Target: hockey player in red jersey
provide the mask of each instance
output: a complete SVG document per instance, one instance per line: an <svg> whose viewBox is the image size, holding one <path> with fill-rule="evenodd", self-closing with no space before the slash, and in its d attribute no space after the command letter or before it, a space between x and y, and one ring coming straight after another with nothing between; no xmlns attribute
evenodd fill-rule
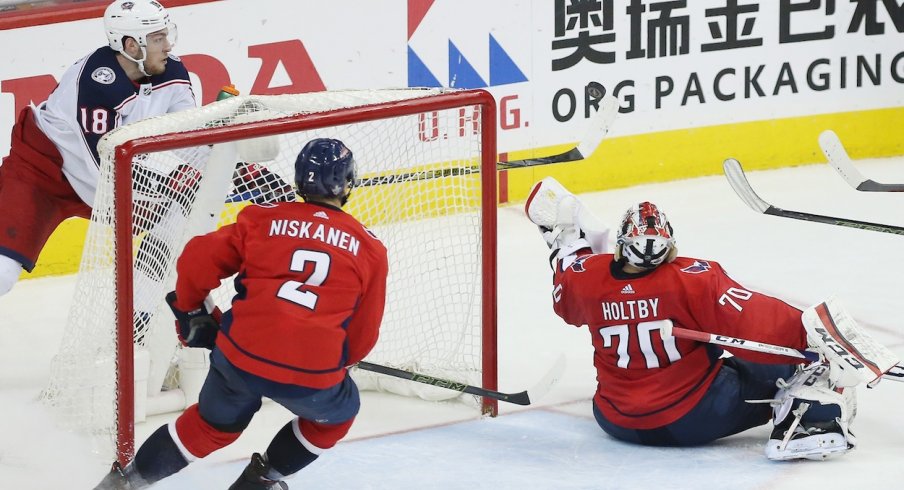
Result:
<svg viewBox="0 0 904 490"><path fill-rule="evenodd" d="M342 209L356 180L353 154L340 140L316 138L304 146L296 160L296 189L305 202L251 205L240 212L235 223L190 240L178 261L176 290L166 297L176 317L180 340L187 346L211 348L211 368L196 404L188 408L174 423L161 427L142 444L132 462L123 469L115 467L98 489L141 488L179 471L191 462L235 441L261 406L261 397L269 397L297 415L276 434L265 453L252 455L251 462L230 490L288 489L282 479L301 470L346 435L360 407L358 391L346 368L363 359L376 343L384 308L388 264L386 247L366 228ZM206 297L223 279L235 275L236 294L231 307L219 321L202 306Z"/></svg>
<svg viewBox="0 0 904 490"><path fill-rule="evenodd" d="M807 350L811 343L801 318L801 311L780 300L746 288L729 277L718 262L677 256L674 232L665 214L649 201L630 208L619 225L614 253L606 253L608 231L575 197L551 177L535 184L526 205L527 216L539 228L553 253L551 260L554 271L553 303L555 312L569 324L590 327L598 385L592 406L597 422L606 433L620 440L654 446L698 446L769 422L775 406L775 428L765 450L769 459L823 459L844 453L855 444L848 428L855 411L854 387L845 389L830 382L828 364L819 363L803 368L797 359L727 347L733 357L722 357L723 350L710 344L659 334L665 327L674 326Z"/></svg>
<svg viewBox="0 0 904 490"><path fill-rule="evenodd" d="M0 167L0 229L5 230L0 235L0 296L11 290L23 270L32 271L38 256L52 232L64 220L70 217L89 218L99 175L99 159L97 145L102 136L119 126L151 117L195 107L196 103L187 71L179 59L170 54L176 39L176 28L164 7L154 0L115 1L106 9L103 22L109 45L98 49L67 69L46 102L22 110L12 131L10 152Z"/></svg>

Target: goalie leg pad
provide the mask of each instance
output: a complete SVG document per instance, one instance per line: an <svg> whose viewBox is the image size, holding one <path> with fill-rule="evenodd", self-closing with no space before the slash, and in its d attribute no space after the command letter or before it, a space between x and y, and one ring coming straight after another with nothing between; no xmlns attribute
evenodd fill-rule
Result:
<svg viewBox="0 0 904 490"><path fill-rule="evenodd" d="M850 315L837 300L833 298L807 309L803 313L802 318L810 346L821 353L831 365L829 378L834 386L852 387L862 383L870 383L875 381L898 363L899 359L887 348L873 339Z"/></svg>
<svg viewBox="0 0 904 490"><path fill-rule="evenodd" d="M774 411L774 429L765 448L766 457L771 460L788 460L799 459L822 460L841 455L854 447L856 442L850 430L850 425L856 413L856 400L854 388L831 388L829 380L830 367L824 363L816 363L801 369L790 380L778 382L779 390L773 403Z"/></svg>

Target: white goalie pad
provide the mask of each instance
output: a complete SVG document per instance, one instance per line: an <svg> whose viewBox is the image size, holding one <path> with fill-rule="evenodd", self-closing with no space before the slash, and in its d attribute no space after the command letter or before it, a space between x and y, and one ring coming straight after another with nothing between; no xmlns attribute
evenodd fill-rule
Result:
<svg viewBox="0 0 904 490"><path fill-rule="evenodd" d="M781 379L777 383L780 389L771 403L774 409L773 421L775 428L765 448L767 459L779 461L800 459L825 460L845 453L856 445L856 441L850 429L857 407L855 388L833 388L829 380L831 367L824 363L814 363L797 371L795 375L787 381ZM834 420L825 420L818 422L804 422L803 420L808 411L816 410L817 405L839 411Z"/></svg>
<svg viewBox="0 0 904 490"><path fill-rule="evenodd" d="M809 345L819 351L831 364L830 380L834 386L846 387L875 382L887 371L893 368L900 361L889 349L876 341L864 330L857 323L835 298L830 298L824 302L808 308L803 312L802 319L807 332Z"/></svg>

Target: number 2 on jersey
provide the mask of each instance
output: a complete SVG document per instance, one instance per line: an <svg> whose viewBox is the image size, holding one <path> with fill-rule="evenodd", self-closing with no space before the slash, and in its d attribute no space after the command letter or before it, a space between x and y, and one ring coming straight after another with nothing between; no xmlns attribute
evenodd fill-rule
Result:
<svg viewBox="0 0 904 490"><path fill-rule="evenodd" d="M328 276L331 260L330 256L326 253L312 250L299 249L293 253L290 267L291 271L301 273L305 272L308 264L313 264L313 270L304 281L291 280L284 282L277 293L278 297L314 311L319 297L315 292L301 290L305 286L320 286Z"/></svg>

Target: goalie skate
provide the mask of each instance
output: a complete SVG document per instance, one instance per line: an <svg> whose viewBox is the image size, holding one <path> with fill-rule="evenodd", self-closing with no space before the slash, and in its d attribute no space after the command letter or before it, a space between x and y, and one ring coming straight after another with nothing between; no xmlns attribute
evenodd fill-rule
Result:
<svg viewBox="0 0 904 490"><path fill-rule="evenodd" d="M852 448L838 423L830 422L813 424L807 427L796 425L792 428L779 426L775 428L766 446L766 455L769 460L780 461L801 459L816 460L825 460L842 455Z"/></svg>
<svg viewBox="0 0 904 490"><path fill-rule="evenodd" d="M790 380L777 380L779 389L773 402L775 427L765 447L765 453L768 459L777 461L801 459L824 460L843 454L855 446L855 439L850 430L850 425L856 413L856 398L853 389L833 389L829 383L829 366L824 363L815 363L799 370Z"/></svg>

